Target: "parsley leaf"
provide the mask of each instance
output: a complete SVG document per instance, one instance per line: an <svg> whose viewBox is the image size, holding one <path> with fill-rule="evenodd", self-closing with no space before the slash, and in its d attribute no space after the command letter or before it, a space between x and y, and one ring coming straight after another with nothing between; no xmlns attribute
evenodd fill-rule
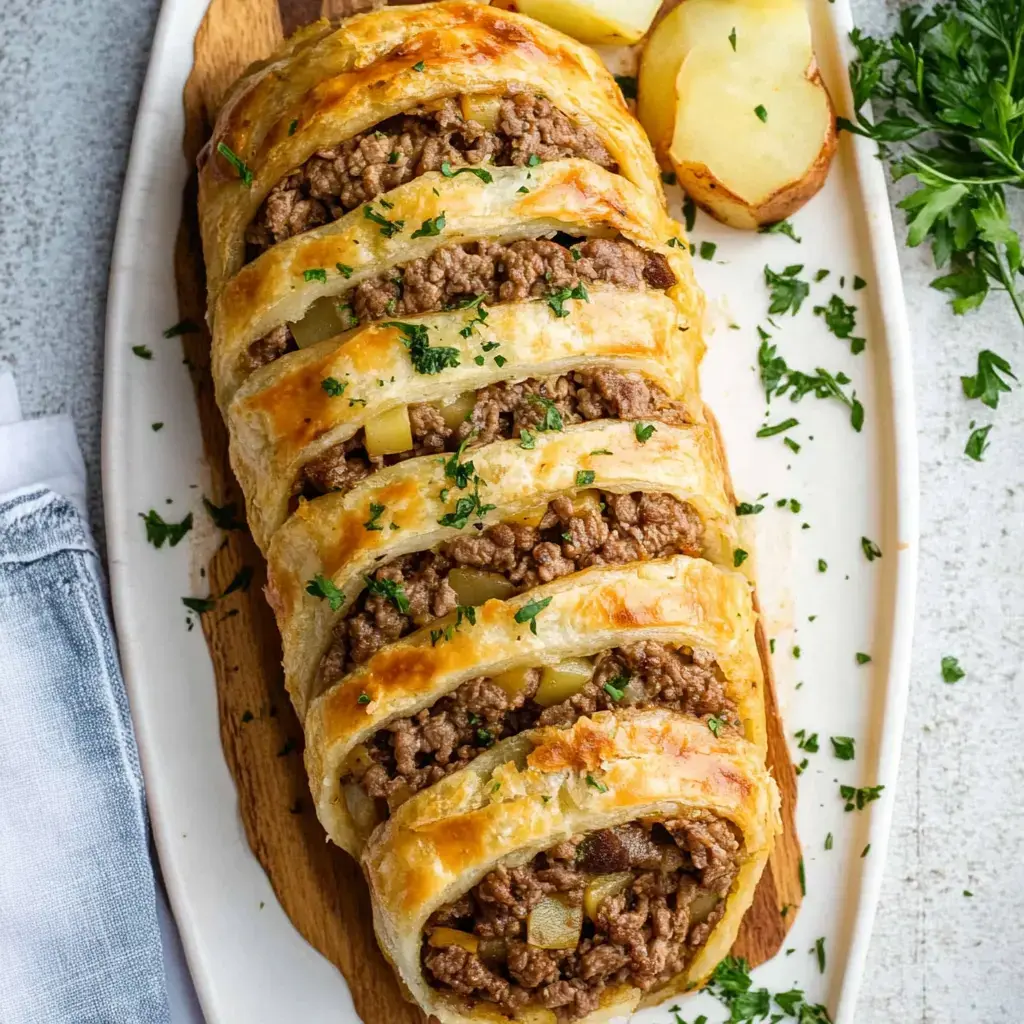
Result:
<svg viewBox="0 0 1024 1024"><path fill-rule="evenodd" d="M654 424L647 424L639 421L634 424L634 433L638 442L642 444L646 443L657 429Z"/></svg>
<svg viewBox="0 0 1024 1024"><path fill-rule="evenodd" d="M372 206L368 204L363 207L363 213L365 218L380 226L380 234L386 238L390 238L404 229L404 221L400 220L392 221L373 210Z"/></svg>
<svg viewBox="0 0 1024 1024"><path fill-rule="evenodd" d="M154 510L150 510L147 514L138 513L144 521L147 541L159 550L166 541L169 547L175 547L191 529L193 524L193 517L191 513L187 514L180 523L168 523Z"/></svg>
<svg viewBox="0 0 1024 1024"><path fill-rule="evenodd" d="M740 548L736 548L733 553L734 563L734 567L739 567L748 557L748 552Z"/></svg>
<svg viewBox="0 0 1024 1024"><path fill-rule="evenodd" d="M185 319L165 329L162 333L163 337L169 339L178 336L194 333L199 333L200 329L192 320Z"/></svg>
<svg viewBox="0 0 1024 1024"><path fill-rule="evenodd" d="M396 328L400 333L402 342L409 351L414 369L419 373L427 375L438 374L446 368L454 368L460 365L460 354L457 348L445 346L430 346L428 328L422 324L415 324L392 321L384 321L381 326Z"/></svg>
<svg viewBox="0 0 1024 1024"><path fill-rule="evenodd" d="M630 680L630 676L617 675L603 684L603 689L613 701L619 701L625 696L625 688L628 684Z"/></svg>
<svg viewBox="0 0 1024 1024"><path fill-rule="evenodd" d="M520 433L520 448L527 450L533 450L536 446L536 437L532 432L525 428L521 428Z"/></svg>
<svg viewBox="0 0 1024 1024"><path fill-rule="evenodd" d="M735 506L735 511L738 516L757 514L764 510L764 505L759 503L755 504L743 502Z"/></svg>
<svg viewBox="0 0 1024 1024"><path fill-rule="evenodd" d="M562 318L569 316L570 311L564 308L564 303L570 299L589 301L589 296L583 284L579 283L573 289L563 288L549 295L546 301L557 317Z"/></svg>
<svg viewBox="0 0 1024 1024"><path fill-rule="evenodd" d="M767 110L763 105L759 104L754 109L755 115L764 123L766 123L768 116Z"/></svg>
<svg viewBox="0 0 1024 1024"><path fill-rule="evenodd" d="M439 235L445 226L446 220L444 212L434 218L424 220L420 228L412 232L411 238L430 237Z"/></svg>
<svg viewBox="0 0 1024 1024"><path fill-rule="evenodd" d="M449 162L446 161L441 164L441 172L444 177L451 178L463 173L469 173L479 178L483 183L488 184L493 183L493 177L491 173L482 167L468 166L464 166L454 170Z"/></svg>
<svg viewBox="0 0 1024 1024"><path fill-rule="evenodd" d="M969 399L979 399L985 405L995 410L998 406L999 395L1010 391L1011 387L999 374L1004 374L1014 380L1017 379L1011 370L1010 365L1006 360L990 350L982 350L978 355L978 368L975 376L962 376L961 380L964 394Z"/></svg>
<svg viewBox="0 0 1024 1024"><path fill-rule="evenodd" d="M721 729L728 724L724 718L720 718L712 715L707 720L708 729L715 735L716 739L720 734Z"/></svg>
<svg viewBox="0 0 1024 1024"><path fill-rule="evenodd" d="M141 359L147 360L151 360L153 355L152 351L146 345L137 345L132 347L132 352Z"/></svg>
<svg viewBox="0 0 1024 1024"><path fill-rule="evenodd" d="M768 311L771 316L789 312L795 315L799 310L804 300L808 297L810 289L809 284L797 276L803 269L803 265L791 265L776 273L765 264L764 271L765 282L769 289L771 300Z"/></svg>
<svg viewBox="0 0 1024 1024"><path fill-rule="evenodd" d="M253 173L241 158L224 142L220 141L217 145L216 150L234 169L246 187L251 187L253 180Z"/></svg>
<svg viewBox="0 0 1024 1024"><path fill-rule="evenodd" d="M855 354L859 354L864 348L866 343L863 338L851 337L856 325L856 307L845 303L839 295L833 294L829 300L827 306L816 306L812 309L815 315L822 316L829 331L840 339L849 339L851 343L851 351Z"/></svg>
<svg viewBox="0 0 1024 1024"><path fill-rule="evenodd" d="M763 225L758 228L759 233L772 234L783 234L790 238L796 243L800 243L802 239L796 235L792 224L787 220L783 220L769 225Z"/></svg>
<svg viewBox="0 0 1024 1024"><path fill-rule="evenodd" d="M862 536L861 541L861 546L866 559L870 562L882 557L882 552L879 546L867 537Z"/></svg>
<svg viewBox="0 0 1024 1024"><path fill-rule="evenodd" d="M406 614L410 607L409 601L401 584L390 579L365 576L364 578L368 592L373 595L385 598L400 614ZM336 611L333 604L331 609Z"/></svg>
<svg viewBox="0 0 1024 1024"><path fill-rule="evenodd" d="M941 661L941 672L944 682L951 684L957 682L964 677L965 672L960 666L957 658L953 656L944 656Z"/></svg>
<svg viewBox="0 0 1024 1024"><path fill-rule="evenodd" d="M545 412L543 419L537 426L537 430L541 432L554 431L562 431L564 427L563 419L554 401L536 393L531 393L528 397L530 401L542 407Z"/></svg>
<svg viewBox="0 0 1024 1024"><path fill-rule="evenodd" d="M324 378L321 382L321 387L330 397L338 397L343 394L348 385L348 381L340 381L332 376Z"/></svg>
<svg viewBox="0 0 1024 1024"><path fill-rule="evenodd" d="M369 507L370 517L368 521L363 524L365 530L372 532L378 532L383 531L383 526L379 523L380 518L386 509L386 505L375 503L371 501Z"/></svg>
<svg viewBox="0 0 1024 1024"><path fill-rule="evenodd" d="M845 803L844 810L848 812L854 810L861 810L869 803L879 799L881 792L885 789L884 785L857 788L845 785L840 785L840 794Z"/></svg>
<svg viewBox="0 0 1024 1024"><path fill-rule="evenodd" d="M216 604L216 599L212 598L205 598L183 597L181 602L190 610L200 614L212 610Z"/></svg>
<svg viewBox="0 0 1024 1024"><path fill-rule="evenodd" d="M344 596L341 590L334 584L332 580L322 574L316 574L314 578L307 582L306 592L319 599L327 600L331 610L336 611L340 610L344 601Z"/></svg>
<svg viewBox="0 0 1024 1024"><path fill-rule="evenodd" d="M204 496L203 503L212 520L217 527L223 530L242 530L246 529L245 523L237 517L237 511L234 503L230 503L224 506L216 506Z"/></svg>
<svg viewBox="0 0 1024 1024"><path fill-rule="evenodd" d="M514 618L516 622L521 624L529 622L531 632L536 635L537 633L536 619L538 614L546 608L552 602L552 596L538 600L531 600L521 607L515 614Z"/></svg>
<svg viewBox="0 0 1024 1024"><path fill-rule="evenodd" d="M593 483L595 479L595 472L592 470L580 470L576 472L575 482L577 487L587 487Z"/></svg>
<svg viewBox="0 0 1024 1024"><path fill-rule="evenodd" d="M311 268L303 271L304 281L308 282L315 281L322 283L326 283L327 279L327 271L323 268Z"/></svg>
<svg viewBox="0 0 1024 1024"><path fill-rule="evenodd" d="M593 788L602 794L608 792L608 787L596 779L594 777L590 772L585 777L586 784L590 787Z"/></svg>
<svg viewBox="0 0 1024 1024"><path fill-rule="evenodd" d="M855 742L853 738L842 736L832 736L830 739L835 757L841 760L853 760L855 756Z"/></svg>
<svg viewBox="0 0 1024 1024"><path fill-rule="evenodd" d="M991 424L974 429L970 435L964 450L964 453L973 460L979 462L983 461L983 456L989 445L987 438L992 428Z"/></svg>

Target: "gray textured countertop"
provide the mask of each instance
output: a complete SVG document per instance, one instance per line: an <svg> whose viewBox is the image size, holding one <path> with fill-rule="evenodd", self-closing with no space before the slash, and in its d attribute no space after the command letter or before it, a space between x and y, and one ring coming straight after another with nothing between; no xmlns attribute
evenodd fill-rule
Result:
<svg viewBox="0 0 1024 1024"><path fill-rule="evenodd" d="M994 1024L1024 1020L1024 985L1018 960L1024 945L1024 766L1019 737L1024 734L1024 698L1020 666L1024 628L1024 582L1018 549L1024 536L1024 399L1019 391L1000 404L985 463L971 463L961 452L979 405L961 399L958 376L973 371L977 350L993 346L1020 371L1024 366L1024 334L1005 301L995 296L980 313L956 319L928 282L934 274L925 251L901 250L901 261L913 335L923 495L921 562L912 686L892 844L858 1016L859 1024L899 1022ZM5 0L0 6L0 107L4 112L4 141L0 154L0 368L15 371L26 415L70 411L78 427L91 482L90 505L95 525L100 525L99 465L103 324L108 266L132 126L159 0ZM862 26L878 28L898 5L881 0L855 0L855 15ZM968 675L953 687L942 682L938 665L946 653L958 656Z"/></svg>

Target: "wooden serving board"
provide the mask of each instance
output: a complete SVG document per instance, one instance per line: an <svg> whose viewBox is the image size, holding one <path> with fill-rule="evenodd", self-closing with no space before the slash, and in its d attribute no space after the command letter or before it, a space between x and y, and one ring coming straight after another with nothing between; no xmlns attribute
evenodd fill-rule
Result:
<svg viewBox="0 0 1024 1024"><path fill-rule="evenodd" d="M239 810L250 846L263 867L284 910L304 938L340 969L350 988L356 1010L366 1024L422 1024L424 1014L405 1000L374 939L368 895L358 864L327 840L314 812L302 760L303 732L284 689L279 636L273 616L264 598L265 564L244 526L244 501L229 465L227 431L216 405L210 370L210 338L205 329L183 336L185 356L194 381L213 502L232 507L239 528L231 529L206 568L211 593L221 594L244 566L253 569L252 581L234 613L202 616L217 683L221 738L226 759L238 790ZM184 153L191 166L209 136L221 100L235 79L253 62L266 58L286 35L320 17L338 18L375 5L374 0L213 0L195 38L194 65L184 90L185 126ZM732 951L755 966L776 955L801 903L800 849L795 827L796 780L777 706L767 644L759 624L757 638L764 667L770 765L781 792L784 828ZM205 322L205 279L196 211L197 186L194 172L185 190L182 220L175 250L175 268L181 318L202 326Z"/></svg>

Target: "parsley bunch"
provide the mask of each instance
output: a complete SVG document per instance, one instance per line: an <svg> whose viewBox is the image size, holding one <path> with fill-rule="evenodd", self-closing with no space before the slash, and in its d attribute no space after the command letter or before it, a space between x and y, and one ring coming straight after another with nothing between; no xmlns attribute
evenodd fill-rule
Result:
<svg viewBox="0 0 1024 1024"><path fill-rule="evenodd" d="M1022 266L1021 240L1006 209L1005 189L1024 187L1024 75L1020 64L1024 39L1024 7L1019 0L955 0L952 7L939 5L928 11L916 5L901 11L899 30L889 39L877 39L854 30L850 37L858 53L849 70L857 121L839 118L840 127L877 141L896 179L912 175L918 187L899 204L907 213L909 246L929 240L937 268L947 271L931 283L950 294L954 311L961 314L980 305L993 287L1005 291L1024 325L1024 300L1018 290ZM871 100L876 119L870 120L862 109Z"/></svg>

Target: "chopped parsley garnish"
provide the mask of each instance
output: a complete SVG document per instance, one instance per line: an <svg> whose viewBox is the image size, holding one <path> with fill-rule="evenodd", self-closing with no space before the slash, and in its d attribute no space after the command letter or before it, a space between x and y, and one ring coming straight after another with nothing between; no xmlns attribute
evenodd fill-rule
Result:
<svg viewBox="0 0 1024 1024"><path fill-rule="evenodd" d="M397 151L393 151L389 153L387 161L389 165L397 164L401 154Z"/></svg>
<svg viewBox="0 0 1024 1024"><path fill-rule="evenodd" d="M595 472L592 470L581 470L576 473L575 481L577 487L587 487L593 483L595 479Z"/></svg>
<svg viewBox="0 0 1024 1024"><path fill-rule="evenodd" d="M785 437L782 442L795 453L798 454L801 449L800 445L790 437Z"/></svg>
<svg viewBox="0 0 1024 1024"><path fill-rule="evenodd" d="M392 221L373 210L372 205L364 205L363 210L365 218L380 226L380 234L387 238L391 238L396 234L402 231L404 227L404 221L400 220Z"/></svg>
<svg viewBox="0 0 1024 1024"><path fill-rule="evenodd" d="M344 596L341 590L334 584L332 580L322 574L317 574L314 578L307 582L306 592L317 598L327 600L332 611L339 611L344 601Z"/></svg>
<svg viewBox="0 0 1024 1024"><path fill-rule="evenodd" d="M850 341L852 354L860 354L867 344L864 338L851 336L856 324L856 307L845 303L839 295L832 294L827 306L815 306L813 310L814 314L823 317L827 328L839 339Z"/></svg>
<svg viewBox="0 0 1024 1024"><path fill-rule="evenodd" d="M748 552L740 548L736 548L733 555L734 561L734 567L739 567L748 557Z"/></svg>
<svg viewBox="0 0 1024 1024"><path fill-rule="evenodd" d="M815 951L819 968L819 972L823 974L825 971L826 964L825 941L825 937L819 937L815 942Z"/></svg>
<svg viewBox="0 0 1024 1024"><path fill-rule="evenodd" d="M164 425L164 423L160 421L151 424L151 429L156 432L162 429Z"/></svg>
<svg viewBox="0 0 1024 1024"><path fill-rule="evenodd" d="M647 424L639 421L634 424L634 433L638 442L642 444L646 443L657 429L654 424Z"/></svg>
<svg viewBox="0 0 1024 1024"><path fill-rule="evenodd" d="M485 746L491 746L494 742L494 737L487 729L476 729L476 737L479 743Z"/></svg>
<svg viewBox="0 0 1024 1024"><path fill-rule="evenodd" d="M235 170L241 180L247 187L251 187L253 180L253 173L241 158L224 142L220 141L217 145L217 151Z"/></svg>
<svg viewBox="0 0 1024 1024"><path fill-rule="evenodd" d="M151 360L153 355L152 351L146 345L137 345L132 347L132 352L138 357L145 360Z"/></svg>
<svg viewBox="0 0 1024 1024"><path fill-rule="evenodd" d="M637 79L633 76L625 76L615 75L615 80L620 89L624 98L628 100L637 98Z"/></svg>
<svg viewBox="0 0 1024 1024"><path fill-rule="evenodd" d="M570 299L575 299L589 302L589 296L583 284L579 283L572 289L562 288L547 297L547 303L558 318L563 318L569 315L569 310L565 310L564 303Z"/></svg>
<svg viewBox="0 0 1024 1024"><path fill-rule="evenodd" d="M951 684L957 682L964 677L965 673L960 666L957 658L953 656L944 656L941 660L941 672L944 682Z"/></svg>
<svg viewBox="0 0 1024 1024"><path fill-rule="evenodd" d="M517 623L523 624L529 622L531 632L536 635L537 633L536 619L538 614L546 608L552 602L552 597L548 597L540 600L531 600L516 612L514 618Z"/></svg>
<svg viewBox="0 0 1024 1024"><path fill-rule="evenodd" d="M522 186L517 189L517 193L522 194L528 194L531 190L525 186Z"/></svg>
<svg viewBox="0 0 1024 1024"><path fill-rule="evenodd" d="M791 401L797 402L809 393L820 399L832 398L843 403L851 410L850 421L855 431L859 432L863 428L864 410L854 391L849 397L841 388L850 383L850 378L840 371L834 375L820 367L816 368L814 376L798 370L791 370L782 357L777 355L775 346L762 339L758 353L758 359L761 380L768 402L774 396L782 396L788 393Z"/></svg>
<svg viewBox="0 0 1024 1024"><path fill-rule="evenodd" d="M564 427L563 419L554 401L550 399L535 393L530 393L529 400L534 403L541 406L545 412L544 418L537 426L537 430L541 432L554 431L562 431Z"/></svg>
<svg viewBox="0 0 1024 1024"><path fill-rule="evenodd" d="M770 316L789 312L794 315L798 312L804 300L808 297L810 289L808 284L797 276L803 269L803 264L786 266L781 272L775 272L765 264L764 271L765 282L769 289L771 300L768 311Z"/></svg>
<svg viewBox="0 0 1024 1024"><path fill-rule="evenodd" d="M352 267L346 264L337 261L335 265L337 270L345 279L349 279L354 272Z"/></svg>
<svg viewBox="0 0 1024 1024"><path fill-rule="evenodd" d="M438 236L446 225L446 219L443 211L437 217L424 220L420 228L414 231L411 236L413 238Z"/></svg>
<svg viewBox="0 0 1024 1024"><path fill-rule="evenodd" d="M799 659L801 656L801 648L798 644L792 647L792 657L795 659Z"/></svg>
<svg viewBox="0 0 1024 1024"><path fill-rule="evenodd" d="M855 810L861 810L869 803L879 799L881 792L885 789L884 785L857 788L845 785L840 785L840 795L845 802L844 811L849 812Z"/></svg>
<svg viewBox="0 0 1024 1024"><path fill-rule="evenodd" d="M459 332L462 337L467 338L471 337L475 327L484 324L489 316L489 312L483 304L484 296L478 296L465 304L464 308L476 308L475 314ZM484 346L484 350L488 351L499 343L491 343Z"/></svg>
<svg viewBox="0 0 1024 1024"><path fill-rule="evenodd" d="M630 680L630 676L620 675L616 675L610 680L604 683L603 689L613 701L618 701L622 699L625 694L625 688L628 684Z"/></svg>
<svg viewBox="0 0 1024 1024"><path fill-rule="evenodd" d="M675 236L668 238L666 245L671 248L681 248L679 249L687 248L687 245L682 240Z"/></svg>
<svg viewBox="0 0 1024 1024"><path fill-rule="evenodd" d="M763 225L758 228L759 233L772 234L784 234L798 244L803 240L796 235L795 231L791 223L787 220L782 220L773 224L767 225Z"/></svg>
<svg viewBox="0 0 1024 1024"><path fill-rule="evenodd" d="M484 184L489 184L493 182L493 177L491 173L482 167L466 166L453 170L451 165L447 160L441 164L441 172L444 177L451 178L463 173L467 173L477 176Z"/></svg>
<svg viewBox="0 0 1024 1024"><path fill-rule="evenodd" d="M146 514L138 513L144 521L147 540L157 549L161 548L165 542L171 547L175 547L185 536L193 526L193 517L191 513L187 514L180 523L167 523L155 510L151 510Z"/></svg>
<svg viewBox="0 0 1024 1024"><path fill-rule="evenodd" d="M253 575L253 569L249 566L242 566L230 582L223 592L222 597L225 597L234 592L240 590L244 591L248 589L250 583Z"/></svg>
<svg viewBox="0 0 1024 1024"><path fill-rule="evenodd" d="M383 526L379 521L386 509L386 505L371 502L369 506L370 516L369 520L363 524L364 528L368 531L375 532L383 531Z"/></svg>
<svg viewBox="0 0 1024 1024"><path fill-rule="evenodd" d="M469 484L474 472L474 461L461 462L462 455L471 438L467 436L460 444L458 448L444 463L444 469L446 478L453 480L458 488L465 489Z"/></svg>
<svg viewBox="0 0 1024 1024"><path fill-rule="evenodd" d="M298 127L299 122L298 119L292 119L289 125L288 132L289 137L294 135Z"/></svg>
<svg viewBox="0 0 1024 1024"><path fill-rule="evenodd" d="M533 450L536 446L536 437L532 432L525 428L521 428L520 433L520 448L527 450Z"/></svg>
<svg viewBox="0 0 1024 1024"><path fill-rule="evenodd" d="M719 736L721 729L729 723L724 719L713 715L708 718L707 723L709 730L713 733L716 738Z"/></svg>
<svg viewBox="0 0 1024 1024"><path fill-rule="evenodd" d="M760 104L754 108L754 113L762 123L766 123L768 115L766 108Z"/></svg>
<svg viewBox="0 0 1024 1024"><path fill-rule="evenodd" d="M828 565L826 560L819 558L817 562L817 568L819 573L823 573L827 571Z"/></svg>
<svg viewBox="0 0 1024 1024"><path fill-rule="evenodd" d="M608 449L596 449L588 453L592 456L603 455L613 455L612 451Z"/></svg>
<svg viewBox="0 0 1024 1024"><path fill-rule="evenodd" d="M406 614L409 610L409 601L401 584L389 579L364 576L367 589L371 595L385 598L400 614Z"/></svg>
<svg viewBox="0 0 1024 1024"><path fill-rule="evenodd" d="M991 424L974 429L969 437L963 453L975 461L979 462L983 461L983 456L989 445L987 438L992 428Z"/></svg>
<svg viewBox="0 0 1024 1024"><path fill-rule="evenodd" d="M882 552L878 545L868 538L862 536L861 541L861 547L866 558L870 562L882 557Z"/></svg>
<svg viewBox="0 0 1024 1024"><path fill-rule="evenodd" d="M744 502L735 506L735 511L738 516L757 514L763 511L765 506L759 503L755 504Z"/></svg>
<svg viewBox="0 0 1024 1024"><path fill-rule="evenodd" d="M836 759L847 761L853 760L855 756L855 742L853 738L842 736L832 736L830 739Z"/></svg>
<svg viewBox="0 0 1024 1024"><path fill-rule="evenodd" d="M425 61L421 60L412 66L412 70L419 72L423 72L425 69Z"/></svg>
<svg viewBox="0 0 1024 1024"><path fill-rule="evenodd" d="M230 503L224 506L216 506L204 496L203 501L205 507L215 525L222 530L242 530L246 529L245 523L238 518L235 503Z"/></svg>
<svg viewBox="0 0 1024 1024"><path fill-rule="evenodd" d="M814 276L814 281L819 282L823 280L830 275L830 271L827 269L819 269Z"/></svg>
<svg viewBox="0 0 1024 1024"><path fill-rule="evenodd" d="M608 791L608 787L596 779L594 777L590 772L585 777L586 784L600 793L605 793Z"/></svg>
<svg viewBox="0 0 1024 1024"><path fill-rule="evenodd" d="M340 381L332 376L324 378L321 382L321 387L330 397L338 397L343 394L348 385L348 381Z"/></svg>
<svg viewBox="0 0 1024 1024"><path fill-rule="evenodd" d="M370 695L365 692L361 692L357 698L357 704L361 705L365 705L369 704L371 700Z"/></svg>
<svg viewBox="0 0 1024 1024"><path fill-rule="evenodd" d="M975 376L962 376L961 380L964 394L968 399L978 399L985 405L995 410L998 406L1000 393L1008 393L1011 389L1011 385L999 375L1003 374L1012 379L1018 380L1012 372L1009 363L999 355L989 350L982 350L978 355L977 372Z"/></svg>
<svg viewBox="0 0 1024 1024"><path fill-rule="evenodd" d="M696 219L697 208L693 199L687 194L684 198L682 209L684 220L684 225L687 232L691 232L694 227Z"/></svg>
<svg viewBox="0 0 1024 1024"><path fill-rule="evenodd" d="M732 27L728 37L733 52L736 52L737 36L735 27Z"/></svg>
<svg viewBox="0 0 1024 1024"><path fill-rule="evenodd" d="M833 835L830 831L826 836L824 843L824 848L827 852L833 849Z"/></svg>
<svg viewBox="0 0 1024 1024"><path fill-rule="evenodd" d="M787 431L799 425L799 421L794 418L789 418L779 423L763 427L757 431L756 436L760 438L770 437Z"/></svg>
<svg viewBox="0 0 1024 1024"><path fill-rule="evenodd" d="M802 729L797 731L794 735L798 742L798 748L809 753L817 753L819 750L819 738L817 732L813 733L807 734L806 730Z"/></svg>
<svg viewBox="0 0 1024 1024"><path fill-rule="evenodd" d="M717 248L717 244L706 240L700 242L699 249L699 254L702 259L707 260L713 260Z"/></svg>
<svg viewBox="0 0 1024 1024"><path fill-rule="evenodd" d="M327 271L323 268L311 268L303 271L303 277L306 282L316 281L320 283L326 283L327 279Z"/></svg>
<svg viewBox="0 0 1024 1024"><path fill-rule="evenodd" d="M205 598L183 597L181 602L190 610L200 614L212 610L216 604L216 600L212 598Z"/></svg>
<svg viewBox="0 0 1024 1024"><path fill-rule="evenodd" d="M526 163L528 167L532 168L540 165L542 161L538 154L533 153L529 157Z"/></svg>
<svg viewBox="0 0 1024 1024"><path fill-rule="evenodd" d="M459 352L457 348L445 346L431 346L429 342L428 328L422 324L415 324L392 321L386 321L381 325L395 328L400 332L402 342L409 351L413 367L419 373L427 375L438 374L446 368L454 368L460 364Z"/></svg>
<svg viewBox="0 0 1024 1024"><path fill-rule="evenodd" d="M856 661L858 665L863 665L871 662L871 656L865 653L861 652L857 652L855 656Z"/></svg>
<svg viewBox="0 0 1024 1024"><path fill-rule="evenodd" d="M187 334L198 333L200 329L192 320L185 319L165 329L162 333L164 338L171 338Z"/></svg>

